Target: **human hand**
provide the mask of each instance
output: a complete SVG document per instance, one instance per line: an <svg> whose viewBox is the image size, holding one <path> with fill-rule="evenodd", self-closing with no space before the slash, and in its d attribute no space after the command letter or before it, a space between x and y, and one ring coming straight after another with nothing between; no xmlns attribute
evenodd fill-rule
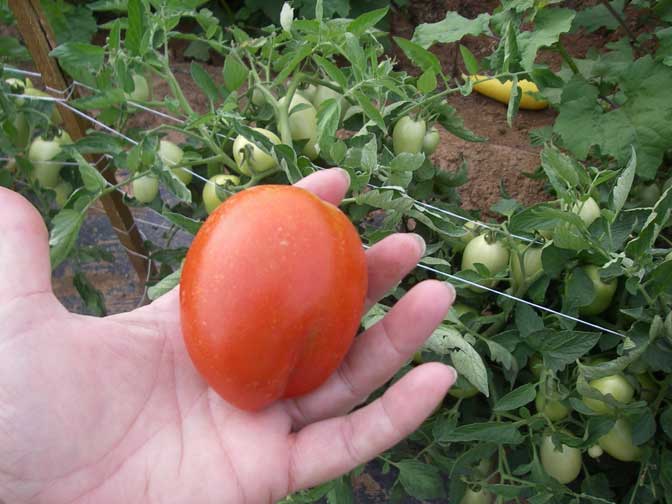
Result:
<svg viewBox="0 0 672 504"><path fill-rule="evenodd" d="M373 458L414 431L435 408L456 378L453 369L438 363L420 365L388 389L382 397L348 415L374 390L384 384L441 322L454 299L454 290L437 281L425 281L411 289L386 317L357 338L341 367L317 390L300 398L280 401L257 413L240 411L227 404L206 385L190 361L181 336L177 288L151 304L128 313L101 318L70 314L58 301L51 289L47 231L39 214L21 195L0 187L0 363L0 500L10 503L37 502L53 503L181 502L273 502L290 493L329 480ZM412 235L397 234L387 238L366 251L369 274L368 309L416 265L424 246ZM311 175L297 184L337 205L347 191L347 179L340 170L328 170Z"/></svg>

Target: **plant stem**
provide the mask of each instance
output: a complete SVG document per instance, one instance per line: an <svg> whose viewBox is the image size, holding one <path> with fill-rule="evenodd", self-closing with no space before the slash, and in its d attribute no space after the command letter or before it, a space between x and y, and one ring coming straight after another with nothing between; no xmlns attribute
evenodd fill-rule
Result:
<svg viewBox="0 0 672 504"><path fill-rule="evenodd" d="M634 34L628 27L623 18L611 5L608 0L601 0L601 2L609 12L617 21L624 30L629 38L632 46L636 43L636 38Z"/></svg>
<svg viewBox="0 0 672 504"><path fill-rule="evenodd" d="M567 64L570 68L574 74L579 74L579 70L574 60L571 55L570 55L560 40L557 44L557 49L562 58Z"/></svg>

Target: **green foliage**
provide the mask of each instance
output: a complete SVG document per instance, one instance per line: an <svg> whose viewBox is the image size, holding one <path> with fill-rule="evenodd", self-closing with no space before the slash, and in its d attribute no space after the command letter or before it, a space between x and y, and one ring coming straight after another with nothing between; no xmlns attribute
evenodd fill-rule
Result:
<svg viewBox="0 0 672 504"><path fill-rule="evenodd" d="M29 138L57 133L50 121L53 104L9 96L9 83L0 87L0 146L15 162L0 174L0 183L31 195L49 224L52 263L85 262L87 252L76 241L88 208L103 195L121 189L129 206L140 206L129 189L134 179L152 175L163 190L146 205L163 216L171 230L195 234L206 216L201 196L206 180L218 173L239 174L240 185L218 188L219 198L260 183L291 183L324 167L339 165L349 172L353 185L343 207L369 245L395 232L412 230L423 236L429 246L419 268L362 319L369 328L414 284L428 277L451 278L469 313L447 316L416 357L397 374L396 380L422 360L453 364L461 378L442 405L411 437L381 456L382 470L393 475L391 502L411 497L459 502L466 493L483 489L505 501L518 498L531 502L672 502L672 394L671 237L672 185L670 178L672 139L672 11L668 2L629 1L627 9L646 8L651 30L633 37L620 26L625 2L618 0L577 11L553 3L528 0L503 1L499 9L470 19L449 11L441 22L419 25L411 39L392 39L419 71L416 77L398 68L384 52L387 36L379 29L389 9L360 12L353 1L299 1L283 26L248 27L262 16L277 23L282 2L246 1L239 11L226 13L211 2L161 2L102 0L76 7L50 0L60 44L52 53L72 77L95 88L72 104L126 136L129 142L102 128L63 150L54 161L72 161L58 175L76 189L58 209L53 191L38 186L15 118L27 118ZM446 74L432 48L436 43L460 43L460 53L468 73L483 72L514 85L502 113L512 125L520 112L523 79L533 82L558 113L552 125L532 133L533 144L540 148L539 169L532 176L544 180L550 200L527 207L504 193L493 209L499 220L488 223L486 241L499 240L524 271L490 272L482 263L460 272L462 249L479 230L454 216L475 217L461 209L457 188L469 180L466 162L453 172L442 170L423 152L394 152L392 130L403 117L442 125L449 134L474 143L488 140L467 127L447 98L472 93L472 83ZM585 470L575 482L564 486L545 473L538 451L541 438L553 432L553 440L585 452L611 431L617 419L626 419L642 452L641 460L615 463L608 455L584 460ZM217 77L196 61L185 75L202 93L204 113L197 113L186 99L164 47L172 42L186 40L200 60L215 54L224 62ZM134 88L134 74L165 82L168 96L144 104L176 118L140 131L128 125L135 107L126 100ZM153 300L177 285L185 249L148 245L160 271L148 293ZM346 476L289 497L283 502L353 502L350 478ZM577 59L562 45L567 34L607 31L614 41ZM597 391L590 381L621 373L636 391L627 405ZM186 138L179 166L169 166L156 154L160 138L176 129ZM81 273L75 282L89 313L104 315L104 300ZM312 138L293 138L290 115L314 109L316 129ZM83 155L106 152L119 175L118 184L109 184ZM104 27L110 32L104 47L91 44L91 12L117 16ZM479 59L467 48L467 36L485 36L493 41L492 53ZM262 153L273 160L269 170L244 172L235 156L247 160ZM556 420L536 406L556 400L570 413ZM21 48L0 44L0 56L11 60L26 56ZM594 309L602 285L614 286L603 311ZM524 272L529 246L541 261L530 275ZM239 135L253 144L234 154L233 140ZM289 109L294 93L304 94L309 102ZM597 207L589 219L581 208L590 197ZM281 139L278 145L252 127L267 129ZM592 410L590 399L606 403L609 413ZM641 386L643 375L655 385L651 396ZM187 34L180 30L182 20L199 26ZM176 169L189 169L194 179L185 182ZM509 298L476 287L491 284ZM546 65L549 53L563 65Z"/></svg>

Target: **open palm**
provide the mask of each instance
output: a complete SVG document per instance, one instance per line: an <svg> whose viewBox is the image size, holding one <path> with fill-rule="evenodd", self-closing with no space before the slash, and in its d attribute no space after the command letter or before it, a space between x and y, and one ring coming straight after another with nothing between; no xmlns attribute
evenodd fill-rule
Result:
<svg viewBox="0 0 672 504"><path fill-rule="evenodd" d="M58 302L51 289L46 228L36 210L20 195L0 187L0 439L0 499L8 503L35 502L55 503L184 502L194 503L273 502L294 491L326 481L366 461L408 435L428 416L455 380L454 370L438 363L416 367L373 403L347 414L394 374L443 318L453 300L455 291L438 282L426 281L411 290L383 320L358 337L342 366L320 389L298 399L280 401L256 414L237 410L218 397L199 376L187 355L180 332L178 294L175 290L150 305L134 311L101 319L71 314ZM366 252L369 269L369 304L374 302L414 266L422 252L422 244L412 235L393 235ZM298 183L336 205L347 190L347 179L339 169L315 174Z"/></svg>

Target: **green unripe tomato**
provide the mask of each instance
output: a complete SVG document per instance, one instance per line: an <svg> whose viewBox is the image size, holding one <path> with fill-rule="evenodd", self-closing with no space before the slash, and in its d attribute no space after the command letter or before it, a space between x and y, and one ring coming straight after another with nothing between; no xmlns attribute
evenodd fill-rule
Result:
<svg viewBox="0 0 672 504"><path fill-rule="evenodd" d="M219 205L223 200L218 197L216 186L224 187L229 186L236 186L240 184L240 180L238 176L219 174L213 176L204 186L202 196L205 208L208 214L211 214Z"/></svg>
<svg viewBox="0 0 672 504"><path fill-rule="evenodd" d="M592 445L587 451L588 454L591 458L596 459L602 456L604 452L602 448L598 445Z"/></svg>
<svg viewBox="0 0 672 504"><path fill-rule="evenodd" d="M440 136L438 130L434 127L433 127L427 131L424 136L423 139L422 151L427 155L431 155L436 149L438 145L440 140Z"/></svg>
<svg viewBox="0 0 672 504"><path fill-rule="evenodd" d="M587 305L579 307L579 313L582 315L597 315L605 311L610 305L614 296L618 282L614 279L605 283L600 277L599 272L600 268L594 265L583 266L583 270L591 280L595 295L593 301Z"/></svg>
<svg viewBox="0 0 672 504"><path fill-rule="evenodd" d="M550 435L545 435L542 440L540 450L540 455L542 466L547 474L563 484L569 483L576 479L581 470L582 459L580 450L563 444L557 450Z"/></svg>
<svg viewBox="0 0 672 504"><path fill-rule="evenodd" d="M136 102L146 102L150 100L151 93L147 79L143 76L138 74L134 74L132 78L134 85L134 90L130 93L126 93L126 97L130 100Z"/></svg>
<svg viewBox="0 0 672 504"><path fill-rule="evenodd" d="M422 152L424 138L426 131L426 124L424 120L414 121L410 116L405 116L398 120L394 127L392 136L393 142L393 152L398 155L404 152L409 153L418 153Z"/></svg>
<svg viewBox="0 0 672 504"><path fill-rule="evenodd" d="M184 168L180 168L179 165L182 161L184 156L183 150L178 146L172 142L167 140L161 140L159 146L158 155L162 162L171 169L172 173L176 176L186 185L187 185L191 182L193 177L191 172Z"/></svg>
<svg viewBox="0 0 672 504"><path fill-rule="evenodd" d="M556 398L554 398L548 394L543 394L540 390L535 397L535 405L538 412L544 414L550 421L555 422L564 419L569 414L570 410L565 404Z"/></svg>
<svg viewBox="0 0 672 504"><path fill-rule="evenodd" d="M581 202L578 202L573 206L572 211L579 216L586 226L589 227L596 219L600 217L600 209L597 203L592 197L588 197L587 199Z"/></svg>
<svg viewBox="0 0 672 504"><path fill-rule="evenodd" d="M465 248L463 253L461 266L463 270L475 270L475 264L479 263L485 266L492 275L505 271L508 266L510 253L507 248L499 241L488 242L485 235L479 235L468 243ZM485 281L484 285L492 287L496 284L495 280Z"/></svg>
<svg viewBox="0 0 672 504"><path fill-rule="evenodd" d="M71 184L66 181L62 181L54 187L55 197L55 202L59 208L63 208L65 205L69 197L73 193L73 188Z"/></svg>
<svg viewBox="0 0 672 504"><path fill-rule="evenodd" d="M272 156L264 152L254 144L241 135L237 135L233 145L233 155L239 170L242 174L252 176L251 167L254 172L262 172L270 170L276 166L276 161ZM281 143L280 139L272 132L266 129L260 128L252 128L267 137L272 143L277 145ZM251 154L249 158L246 158L246 148L249 144Z"/></svg>
<svg viewBox="0 0 672 504"><path fill-rule="evenodd" d="M318 155L318 151L316 147L317 124L315 107L305 98L301 94L295 93L292 98L289 108L289 124L292 140L301 141L308 140L302 151L302 153L311 159L315 159ZM304 105L307 107L292 113L291 110L300 105ZM279 99L279 103L282 107L286 102L286 97Z"/></svg>
<svg viewBox="0 0 672 504"><path fill-rule="evenodd" d="M641 456L642 449L633 443L631 427L625 419L618 419L610 431L605 435L598 439L598 444L603 450L614 458L624 462L628 462L638 460Z"/></svg>
<svg viewBox="0 0 672 504"><path fill-rule="evenodd" d="M159 191L159 179L155 176L150 174L139 177L133 180L132 183L133 194L136 200L141 203L150 203L155 199Z"/></svg>
<svg viewBox="0 0 672 504"><path fill-rule="evenodd" d="M257 107L262 107L266 102L266 97L262 91L256 87L255 87L252 92L252 96L251 100L253 104Z"/></svg>
<svg viewBox="0 0 672 504"><path fill-rule="evenodd" d="M611 395L613 399L621 403L626 404L632 401L634 394L634 389L627 379L621 375L617 374L600 378L589 382L589 385L597 390L604 395ZM613 412L613 408L606 403L600 400L587 397L582 397L583 403L597 413L602 414L609 414Z"/></svg>
<svg viewBox="0 0 672 504"><path fill-rule="evenodd" d="M511 254L511 270L514 289L525 284L530 285L543 273L542 254L542 248L535 247L529 248L522 253L522 261L521 254L515 253Z"/></svg>
<svg viewBox="0 0 672 504"><path fill-rule="evenodd" d="M60 180L60 171L63 164L52 160L59 155L62 150L61 144L57 139L46 140L42 137L38 137L32 141L28 154L28 158L34 167L33 175L41 187L45 188L52 189L57 185Z"/></svg>
<svg viewBox="0 0 672 504"><path fill-rule="evenodd" d="M493 495L482 488L478 491L467 488L459 504L491 504L493 499Z"/></svg>
<svg viewBox="0 0 672 504"><path fill-rule="evenodd" d="M655 183L651 183L653 184L641 186L638 192L639 199L644 206L649 207L653 207L657 202L661 196L661 192L660 187Z"/></svg>

